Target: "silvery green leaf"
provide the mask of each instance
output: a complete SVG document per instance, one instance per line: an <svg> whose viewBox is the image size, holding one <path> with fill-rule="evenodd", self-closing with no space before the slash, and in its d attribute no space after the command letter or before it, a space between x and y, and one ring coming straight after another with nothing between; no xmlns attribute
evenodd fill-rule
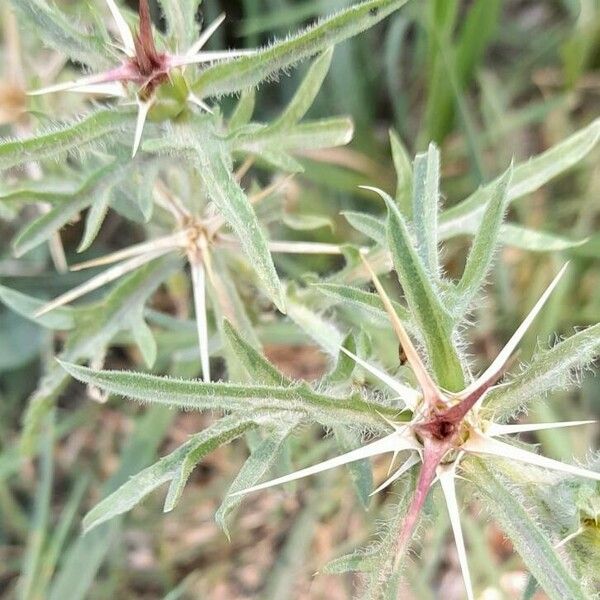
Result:
<svg viewBox="0 0 600 600"><path fill-rule="evenodd" d="M172 509L191 471L203 457L221 445L239 437L252 426L252 421L246 417L237 415L225 417L203 431L193 436L183 445L151 466L134 475L87 513L83 521L84 530L89 531L102 523L128 511L159 486L171 480L177 481L177 491L169 492L170 499L167 510ZM184 465L191 467L184 475L181 470ZM189 457L193 457L193 461L188 461Z"/></svg>
<svg viewBox="0 0 600 600"><path fill-rule="evenodd" d="M293 213L283 213L282 220L285 225L291 229L298 231L309 231L326 227L333 231L334 225L332 219L324 216L307 214Z"/></svg>
<svg viewBox="0 0 600 600"><path fill-rule="evenodd" d="M509 482L496 473L480 459L472 459L464 463L468 478L481 494L488 509L510 539L525 563L540 585L552 600L585 600L586 596L583 592L579 584L568 570L533 518L524 507L518 496L511 487Z"/></svg>
<svg viewBox="0 0 600 600"><path fill-rule="evenodd" d="M507 192L507 199L508 203L537 190L555 177L565 172L583 159L596 145L600 139L600 119L597 119L568 138L535 157L527 161L514 166L512 180ZM439 226L440 239L446 239L464 233L471 233L475 231L480 223L488 201L495 188L497 179L474 192L463 201L442 213Z"/></svg>
<svg viewBox="0 0 600 600"><path fill-rule="evenodd" d="M108 140L113 141L116 135L133 129L135 122L135 113L130 110L101 109L76 122L57 126L34 134L28 138L18 139L0 139L0 169L8 169L28 162L49 159L56 159L62 154L68 152L75 152L80 153Z"/></svg>
<svg viewBox="0 0 600 600"><path fill-rule="evenodd" d="M58 204L52 207L49 212L43 214L29 223L17 236L13 243L13 251L18 258L47 240L57 231L65 225L81 211L99 199L100 209L102 208L104 195L108 193L109 189L125 175L126 166L120 165L116 161L97 170L86 180L69 201ZM94 219L91 223L92 227L98 220Z"/></svg>
<svg viewBox="0 0 600 600"><path fill-rule="evenodd" d="M157 352L157 345L152 331L145 321L142 310L141 309L137 319L132 318L132 324L130 329L134 340L140 351L147 367L152 368L156 360Z"/></svg>
<svg viewBox="0 0 600 600"><path fill-rule="evenodd" d="M495 183L494 191L489 199L478 230L475 234L462 276L457 287L457 292L460 297L460 305L462 310L466 309L484 282L491 265L498 243L498 239L508 200L507 192L512 176L512 167Z"/></svg>
<svg viewBox="0 0 600 600"><path fill-rule="evenodd" d="M96 371L70 363L61 363L64 369L76 379L96 386L110 393L146 402L189 410L265 411L279 412L284 415L290 412L306 414L313 420L326 426L345 424L353 426L383 428L383 423L377 413L396 416L397 412L378 404L367 401L356 395L346 396L342 399L315 392L305 383L297 383L291 386L242 385L227 383L205 383L194 380L181 380L140 373L124 371Z"/></svg>
<svg viewBox="0 0 600 600"><path fill-rule="evenodd" d="M358 308L371 316L381 325L389 325L389 319L380 298L377 294L369 292L353 287L340 284L328 283L315 283L313 285L317 290L336 301L352 309ZM410 326L411 320L410 314L406 308L396 302L392 303L399 317L406 325L409 330L415 328Z"/></svg>
<svg viewBox="0 0 600 600"><path fill-rule="evenodd" d="M464 386L464 378L462 368L452 337L453 321L431 279L431 275L427 270L414 246L405 221L396 204L386 193L384 197L388 207L387 235L394 265L404 292L405 297L414 318L422 334L434 372L441 386L451 391L461 390Z"/></svg>
<svg viewBox="0 0 600 600"><path fill-rule="evenodd" d="M351 211L344 211L342 214L350 224L354 228L373 240L384 248L386 245L386 226L384 221L376 217L366 213L362 213Z"/></svg>
<svg viewBox="0 0 600 600"><path fill-rule="evenodd" d="M199 33L199 27L196 19L199 7L203 0L160 0L160 5L166 21L168 34L177 44L180 50L187 50L195 41Z"/></svg>
<svg viewBox="0 0 600 600"><path fill-rule="evenodd" d="M345 353L341 351L338 354L336 365L332 371L328 373L324 381L328 385L342 385L347 384L351 377L356 365L355 361ZM351 352L356 354L356 341L352 333L349 333L343 341L342 346Z"/></svg>
<svg viewBox="0 0 600 600"><path fill-rule="evenodd" d="M326 352L331 356L336 357L340 346L343 340L343 334L332 323L299 299L293 293L288 293L287 299L288 317Z"/></svg>
<svg viewBox="0 0 600 600"><path fill-rule="evenodd" d="M42 38L44 43L64 54L76 62L80 62L95 68L104 68L111 64L114 59L101 36L96 35L95 31L87 31L80 25L70 20L56 7L49 4L44 0L12 0L12 4L18 16L32 27Z"/></svg>
<svg viewBox="0 0 600 600"><path fill-rule="evenodd" d="M254 89L250 88L242 92L234 111L228 122L229 128L232 132L247 125L250 121L254 112L256 100L256 93Z"/></svg>
<svg viewBox="0 0 600 600"><path fill-rule="evenodd" d="M511 381L491 390L486 397L485 407L491 411L497 421L507 420L516 413L524 409L528 403L541 398L552 390L568 387L572 381L573 373L586 367L600 354L600 323L578 332L548 349L540 351L534 357L530 364L525 366Z"/></svg>
<svg viewBox="0 0 600 600"><path fill-rule="evenodd" d="M371 465L368 459L364 459L356 461L347 464L357 496L361 504L364 508L368 507L370 500L370 494L373 488L373 481ZM341 427L335 427L333 431L338 446L341 453L349 452L360 446L362 442L360 435L345 428Z"/></svg>
<svg viewBox="0 0 600 600"><path fill-rule="evenodd" d="M313 62L294 96L279 117L267 127L272 132L278 130L286 130L291 128L303 118L313 103L318 93L329 70L333 53L333 46L326 50Z"/></svg>
<svg viewBox="0 0 600 600"><path fill-rule="evenodd" d="M392 129L389 133L393 161L397 178L395 198L403 213L409 219L412 215L411 197L413 193L412 188L413 170L408 153L398 134Z"/></svg>
<svg viewBox="0 0 600 600"><path fill-rule="evenodd" d="M238 359L254 382L261 384L270 384L278 386L291 384L291 381L281 373L251 345L244 340L238 333L229 321L225 318L223 328L227 342Z"/></svg>
<svg viewBox="0 0 600 600"><path fill-rule="evenodd" d="M499 241L506 246L510 246L534 252L558 252L572 248L576 248L585 244L587 239L574 240L557 234L535 230L512 223L503 223L500 229Z"/></svg>
<svg viewBox="0 0 600 600"><path fill-rule="evenodd" d="M111 197L111 189L107 187L100 194L96 196L86 216L85 223L84 233L76 252L83 252L89 248L97 236L104 221L108 210Z"/></svg>
<svg viewBox="0 0 600 600"><path fill-rule="evenodd" d="M118 332L130 329L132 315L136 315L146 300L173 270L179 261L161 259L152 262L126 277L114 287L103 301L84 309L78 309L75 314L76 326L69 335L60 356L63 361L79 362L92 359L107 346ZM40 425L69 380L68 374L56 363L52 362L35 391L29 399L23 420L23 430L21 438L21 451L27 455L33 451L38 430Z"/></svg>
<svg viewBox="0 0 600 600"><path fill-rule="evenodd" d="M243 496L234 494L257 484L270 470L276 462L288 437L299 423L301 419L299 415L290 414L283 419L277 419L277 426L267 433L264 439L254 448L235 478L215 515L215 520L229 538L229 533L227 523L227 518L242 501Z"/></svg>
<svg viewBox="0 0 600 600"><path fill-rule="evenodd" d="M22 293L4 286L0 286L0 301L4 303L7 307L26 318L39 325L54 330L69 330L76 326L76 318L74 309L66 306L60 307L55 310L37 317L34 316L36 312L44 306L46 301L31 297Z"/></svg>
<svg viewBox="0 0 600 600"><path fill-rule="evenodd" d="M439 270L438 257L438 213L439 203L440 153L435 144L430 143L427 153L417 154L414 162L413 177L412 206L412 221L416 243L416 248L423 264L432 278L437 279Z"/></svg>
<svg viewBox="0 0 600 600"><path fill-rule="evenodd" d="M298 167L291 154L312 150L334 147L347 144L352 138L354 128L351 119L344 117L339 117L303 122L285 129L280 128L276 129L266 128L252 134L236 136L231 142L232 151L252 154L268 162L285 167L284 170L293 172L298 171ZM292 159L291 166L286 167L286 163Z"/></svg>
<svg viewBox="0 0 600 600"><path fill-rule="evenodd" d="M275 76L278 72L287 68L371 27L405 4L407 0L369 0L345 9L332 16L321 21L298 34L282 41L278 41L254 54L215 65L204 70L192 86L193 91L201 97L214 96L235 93L254 86Z"/></svg>

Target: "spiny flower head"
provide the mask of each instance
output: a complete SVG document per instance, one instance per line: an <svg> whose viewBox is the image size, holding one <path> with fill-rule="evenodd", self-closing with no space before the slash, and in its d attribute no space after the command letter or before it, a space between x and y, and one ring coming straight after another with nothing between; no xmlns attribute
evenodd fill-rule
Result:
<svg viewBox="0 0 600 600"><path fill-rule="evenodd" d="M363 261L370 274L390 319L403 351L419 385L419 390L409 387L342 347L339 348L396 393L413 415L408 423L396 423L385 419L393 430L388 436L345 454L299 471L250 488L237 493L242 494L284 483L355 461L385 453L393 453L390 473L398 453L409 452L408 459L372 493L385 489L415 465L421 463L416 489L396 541L396 564L400 561L410 542L431 486L439 480L448 509L468 598L474 598L461 525L455 486L457 471L465 455L494 456L599 481L600 473L576 466L562 463L506 443L497 438L505 435L588 424L594 421L585 421L527 424L499 424L490 419L480 409L487 393L497 387L518 344L560 280L567 267L563 267L494 361L481 375L460 392L449 392L440 388L429 373L397 314L390 299L364 256Z"/></svg>
<svg viewBox="0 0 600 600"><path fill-rule="evenodd" d="M211 112L210 107L190 90L182 74L187 65L225 60L252 53L252 51L200 51L225 18L222 14L206 29L188 51L182 55L159 51L156 46L149 9L148 0L139 0L139 31L133 33L118 8L114 0L106 0L117 27L121 44L119 48L124 55L121 64L104 72L82 77L76 80L55 85L30 92L29 95L38 95L60 91L70 91L99 94L118 97L128 97L124 84L133 84L136 88L136 101L138 105L138 116L133 147L133 156L137 152L146 119L151 109L157 104L158 94L167 85L171 102L164 103L163 110L154 110L157 118L175 116L182 111L186 100L206 111ZM176 100L174 109L172 100Z"/></svg>

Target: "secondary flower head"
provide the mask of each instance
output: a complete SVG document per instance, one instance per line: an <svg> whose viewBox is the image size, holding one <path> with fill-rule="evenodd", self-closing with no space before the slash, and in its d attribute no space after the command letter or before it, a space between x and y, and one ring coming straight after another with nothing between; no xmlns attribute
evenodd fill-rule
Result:
<svg viewBox="0 0 600 600"><path fill-rule="evenodd" d="M587 424L594 421L563 422L534 424L501 424L493 422L480 410L485 397L490 390L497 386L516 347L560 280L568 265L563 267L494 361L481 375L460 392L452 393L441 389L431 377L405 329L384 289L367 261L362 259L372 278L407 359L419 384L419 390L409 387L345 349L341 349L398 395L413 414L409 423L394 423L385 419L394 431L387 436L350 452L307 468L239 492L241 494L288 482L351 462L385 453L393 453L390 473L396 457L401 451L409 453L404 463L372 493L385 489L416 464L422 463L415 491L396 542L396 561L400 559L408 547L431 486L439 480L448 509L468 598L474 598L460 520L455 484L457 471L465 455L494 456L599 481L600 473L556 461L506 443L497 438L505 435Z"/></svg>
<svg viewBox="0 0 600 600"><path fill-rule="evenodd" d="M121 64L104 72L85 76L73 81L58 84L30 92L29 95L39 95L61 91L70 91L99 94L118 97L127 97L126 83L136 86L136 101L138 105L138 116L133 147L133 156L137 152L146 119L156 100L156 93L159 87L166 83L173 83L177 69L184 69L187 65L213 62L250 54L254 51L202 51L203 47L224 19L225 15L220 16L203 31L197 41L182 55L159 51L156 47L149 10L148 0L139 0L139 30L134 34L119 10L114 0L106 0L116 25L120 39L119 49L124 56ZM184 99L211 113L210 107L188 89L186 82L182 81Z"/></svg>

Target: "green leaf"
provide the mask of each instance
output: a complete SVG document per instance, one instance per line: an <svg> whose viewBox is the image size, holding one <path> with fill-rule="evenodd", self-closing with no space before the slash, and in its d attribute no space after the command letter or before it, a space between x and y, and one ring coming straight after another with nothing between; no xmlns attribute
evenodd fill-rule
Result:
<svg viewBox="0 0 600 600"><path fill-rule="evenodd" d="M242 338L228 320L224 318L223 328L227 342L246 371L254 383L263 384L269 384L277 386L285 386L292 382L281 373L265 358L253 347Z"/></svg>
<svg viewBox="0 0 600 600"><path fill-rule="evenodd" d="M350 211L343 211L342 213L351 226L373 240L380 245L384 247L386 246L386 225L382 220L369 214Z"/></svg>
<svg viewBox="0 0 600 600"><path fill-rule="evenodd" d="M563 564L556 552L521 502L519 497L511 487L510 483L496 473L480 459L472 459L463 463L469 478L484 497L487 506L494 518L500 525L540 585L552 600L586 600L578 583Z"/></svg>
<svg viewBox="0 0 600 600"><path fill-rule="evenodd" d="M519 248L525 250L536 252L559 252L565 250L582 246L587 243L588 239L573 240L557 234L534 230L512 223L505 223L501 225L499 240L504 245Z"/></svg>
<svg viewBox="0 0 600 600"><path fill-rule="evenodd" d="M43 307L46 302L22 293L4 286L0 286L0 301L17 313L39 325L50 329L59 330L68 330L74 328L76 322L73 309L69 307L60 307L39 317L34 316L37 311Z"/></svg>
<svg viewBox="0 0 600 600"><path fill-rule="evenodd" d="M284 213L282 219L283 223L291 229L298 231L310 231L326 227L333 231L334 225L332 219L324 216L298 213L294 214L290 213Z"/></svg>
<svg viewBox="0 0 600 600"><path fill-rule="evenodd" d="M144 318L142 309L137 319L134 319L131 328L131 332L136 343L139 348L145 363L148 368L152 368L156 360L157 352L157 344L151 329L147 324Z"/></svg>
<svg viewBox="0 0 600 600"><path fill-rule="evenodd" d="M507 192L512 176L512 168L510 168L496 183L494 191L489 200L478 231L475 235L457 291L460 295L460 303L462 310L466 309L482 285L489 270L498 244L498 238L508 202Z"/></svg>
<svg viewBox="0 0 600 600"><path fill-rule="evenodd" d="M89 248L97 236L108 211L111 195L111 188L105 188L100 195L96 197L86 217L84 233L81 241L77 249L78 254L83 252Z"/></svg>
<svg viewBox="0 0 600 600"><path fill-rule="evenodd" d="M0 139L0 169L8 169L32 161L42 160L51 158L56 160L59 155L66 152L83 152L91 147L96 147L100 142L107 141L113 142L116 135L133 129L135 123L134 112L130 110L102 109L74 123L56 126L44 132L40 132L24 139Z"/></svg>
<svg viewBox="0 0 600 600"><path fill-rule="evenodd" d="M210 67L204 70L192 86L193 91L201 97L229 94L253 87L266 80L270 79L280 71L291 67L297 63L371 27L405 4L407 0L370 0L348 8L310 27L304 31L283 41L276 42L250 56L246 56Z"/></svg>
<svg viewBox="0 0 600 600"><path fill-rule="evenodd" d="M507 191L507 199L509 203L538 189L555 177L566 171L582 160L596 145L600 139L600 119L596 119L586 127L539 155L515 166L513 170L513 177ZM490 197L496 188L498 179L479 189L463 201L442 213L440 220L440 239L446 239L464 233L471 233L477 230Z"/></svg>
<svg viewBox="0 0 600 600"><path fill-rule="evenodd" d="M104 68L113 62L114 58L101 36L96 35L94 31L87 30L76 24L55 7L49 5L45 0L12 0L11 4L19 17L29 24L31 30L41 37L45 44L63 53L75 62L80 62L95 68Z"/></svg>
<svg viewBox="0 0 600 600"><path fill-rule="evenodd" d="M412 243L408 229L403 217L395 203L388 195L383 193L388 209L387 235L394 265L404 292L405 297L415 321L422 333L432 366L439 383L442 387L451 391L458 391L464 388L464 377L461 365L452 336L453 322L438 291L433 287L430 274L425 267Z"/></svg>
<svg viewBox="0 0 600 600"><path fill-rule="evenodd" d="M71 220L82 210L96 201L99 196L100 209L103 204L103 199L113 185L119 181L126 173L126 165L119 165L115 161L94 172L75 193L70 201L58 204L28 224L17 236L13 243L13 250L16 256L20 257L47 240L57 231ZM90 227L97 225L97 219L93 219ZM94 233L92 229L89 237ZM86 238L88 236L86 227Z"/></svg>
<svg viewBox="0 0 600 600"><path fill-rule="evenodd" d="M168 34L177 45L180 51L187 50L193 43L199 35L198 25L196 19L199 7L203 0L159 0L167 25Z"/></svg>
<svg viewBox="0 0 600 600"><path fill-rule="evenodd" d="M326 50L313 62L296 93L279 117L267 128L272 131L288 129L292 127L302 119L312 105L318 93L329 70L333 53L333 46Z"/></svg>
<svg viewBox="0 0 600 600"><path fill-rule="evenodd" d="M396 173L397 182L395 198L403 213L409 219L412 215L411 199L413 194L412 184L413 176L413 170L408 153L398 134L392 128L389 133L393 161Z"/></svg>
<svg viewBox="0 0 600 600"><path fill-rule="evenodd" d="M247 125L250 121L254 112L256 100L256 93L254 89L250 88L242 92L239 100L229 120L229 128L232 132Z"/></svg>
<svg viewBox="0 0 600 600"><path fill-rule="evenodd" d="M313 285L318 291L352 309L360 309L376 319L379 324L389 326L389 317L388 317L380 297L376 294L353 287L340 284L326 283L317 283ZM414 330L414 325L411 324L411 316L408 310L397 302L391 301L400 320L410 329Z"/></svg>
<svg viewBox="0 0 600 600"><path fill-rule="evenodd" d="M440 167L440 152L434 144L430 144L427 153L417 154L414 164L414 171L412 201L412 220L416 242L417 251L423 264L432 278L437 279L439 274L438 251L438 214Z"/></svg>
<svg viewBox="0 0 600 600"><path fill-rule="evenodd" d="M242 435L253 423L246 417L230 416L224 418L205 430L191 437L188 441L175 451L130 478L117 489L93 508L85 517L83 521L83 527L86 532L111 519L130 510L146 496L161 485L176 478L178 482L183 481L183 486L194 466L206 455L223 444L228 442ZM188 457L193 457L193 463L184 478L180 471L183 464L189 465ZM169 510L174 507L174 496L180 494L170 493Z"/></svg>
<svg viewBox="0 0 600 600"><path fill-rule="evenodd" d="M370 500L370 494L373 488L373 481L371 465L369 459L361 459L347 464L356 493L361 504L364 508L368 507ZM345 428L339 427L334 427L334 434L341 453L345 453L360 447L362 441L360 435Z"/></svg>
<svg viewBox="0 0 600 600"><path fill-rule="evenodd" d="M69 335L60 356L62 360L73 362L91 360L104 350L116 334L131 327L131 319L137 315L146 300L172 271L179 261L161 259L152 262L126 277L116 285L102 302L96 303L85 309L80 308L73 312L75 320L75 326ZM29 455L34 449L38 430L45 417L70 379L59 365L53 362L28 401L27 409L23 418L23 429L20 442L22 454Z"/></svg>
<svg viewBox="0 0 600 600"><path fill-rule="evenodd" d="M486 397L485 410L492 412L496 421L507 420L524 409L529 402L536 400L553 390L568 387L573 380L573 373L586 367L600 354L600 324L596 324L575 334L550 348L539 352L533 359L530 364L524 367L513 380L491 390Z"/></svg>
<svg viewBox="0 0 600 600"><path fill-rule="evenodd" d="M256 485L269 471L278 459L287 438L300 421L300 416L289 415L285 419L277 421L277 426L273 431L269 432L265 438L251 453L231 485L215 516L215 520L229 538L227 518L243 500L243 495L231 496L235 493Z"/></svg>
<svg viewBox="0 0 600 600"><path fill-rule="evenodd" d="M353 137L354 127L351 119L343 116L312 121L307 121L286 129L279 129L264 128L257 132L235 137L231 142L231 147L233 151L253 154L277 165L281 164L286 171L298 171L297 163L292 163L291 167L285 167L285 161L291 160L287 153L299 153L306 151L335 147L349 143Z"/></svg>
<svg viewBox="0 0 600 600"><path fill-rule="evenodd" d="M347 385L351 378L356 365L355 361L349 356L347 354L340 350L335 367L326 377L324 381L325 385ZM342 346L351 352L355 354L357 350L354 335L350 332L343 341Z"/></svg>
<svg viewBox="0 0 600 600"><path fill-rule="evenodd" d="M369 426L388 431L376 411L389 415L396 415L397 411L365 401L356 394L342 399L314 392L306 383L298 383L288 387L259 385L242 385L227 383L205 383L193 380L180 380L140 373L121 371L94 371L88 368L63 362L62 367L76 379L97 386L110 393L146 402L189 410L265 411L298 412L308 415L315 421L327 426L342 424Z"/></svg>

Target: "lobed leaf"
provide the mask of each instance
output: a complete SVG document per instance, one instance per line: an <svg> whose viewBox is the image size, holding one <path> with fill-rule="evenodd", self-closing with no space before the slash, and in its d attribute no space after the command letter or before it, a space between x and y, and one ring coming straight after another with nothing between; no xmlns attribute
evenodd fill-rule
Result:
<svg viewBox="0 0 600 600"><path fill-rule="evenodd" d="M179 471L189 456L194 456L194 462L192 468L206 455L223 444L233 440L243 434L254 423L246 417L237 415L223 418L207 429L191 437L186 443L170 454L131 477L117 489L99 503L84 517L83 526L86 532L111 519L130 510L146 496L161 485L176 478L178 482L178 490L184 486L190 473L188 471L185 477ZM174 498L179 496L181 492L169 491L168 511L172 509L175 503Z"/></svg>
<svg viewBox="0 0 600 600"><path fill-rule="evenodd" d="M243 495L232 495L256 485L269 471L274 465L282 450L284 443L293 430L300 423L300 417L292 414L282 420L278 420L276 425L251 453L249 458L245 462L228 490L227 494L216 513L215 520L229 538L227 518L243 500Z"/></svg>
<svg viewBox="0 0 600 600"><path fill-rule="evenodd" d="M190 410L267 411L288 413L299 412L324 425L343 424L365 427L385 428L385 424L376 412L395 416L397 412L383 406L370 403L357 396L350 396L343 400L315 392L304 383L295 384L291 386L242 385L227 383L205 383L193 380L180 380L139 373L123 371L94 371L88 368L69 363L61 362L62 367L76 379L96 386L108 392L145 402Z"/></svg>

